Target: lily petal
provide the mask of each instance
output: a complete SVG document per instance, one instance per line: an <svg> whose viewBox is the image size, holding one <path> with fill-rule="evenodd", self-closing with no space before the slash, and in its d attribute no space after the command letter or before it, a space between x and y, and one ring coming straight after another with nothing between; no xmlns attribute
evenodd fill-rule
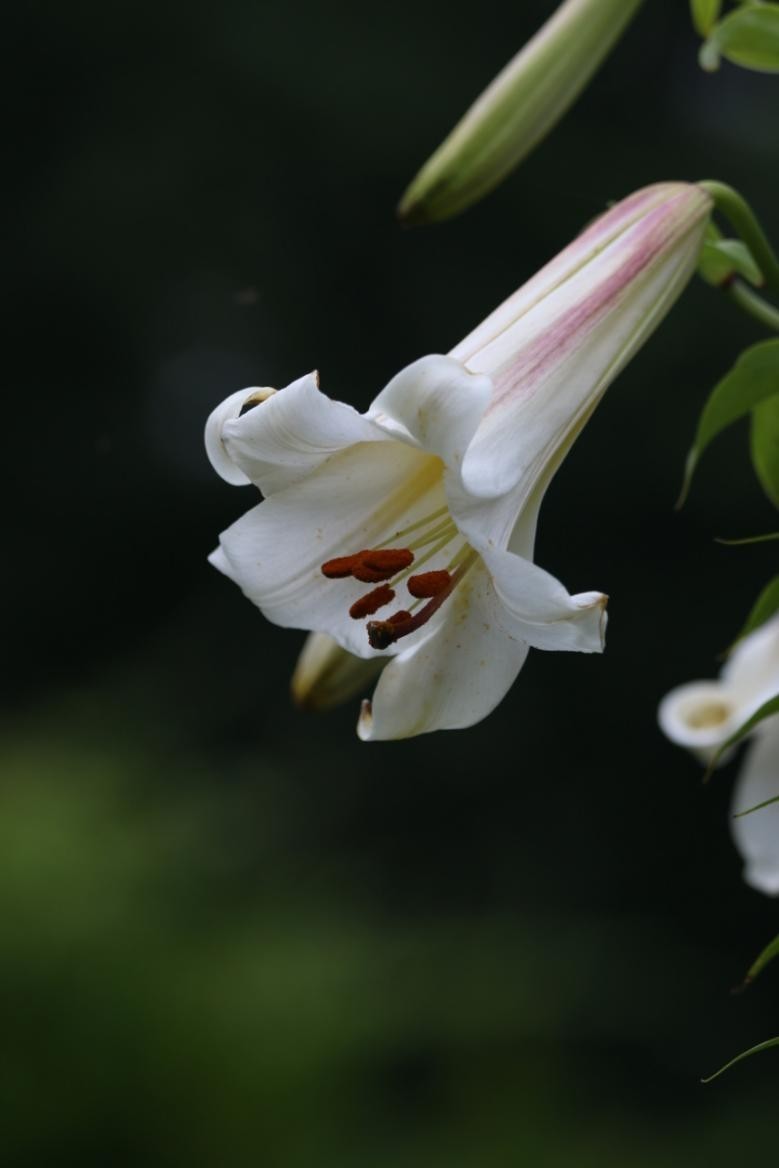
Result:
<svg viewBox="0 0 779 1168"><path fill-rule="evenodd" d="M268 397L277 392L269 387L253 387L237 391L220 403L210 414L205 427L205 444L208 457L213 467L222 478L232 485L248 485L251 480L241 468L236 465L223 443L223 430L226 423L239 417L246 404L256 399L261 400L260 395Z"/></svg>
<svg viewBox="0 0 779 1168"><path fill-rule="evenodd" d="M395 438L413 441L421 447L438 455L450 469L458 468L492 395L493 385L490 377L471 372L453 358L439 355L428 355L406 367L392 379L371 405L368 416Z"/></svg>
<svg viewBox="0 0 779 1168"><path fill-rule="evenodd" d="M233 579L270 620L279 625L330 633L343 647L361 657L373 657L364 625L349 617L349 606L369 589L352 578L335 582L324 577L320 568L327 560L389 542L398 530L444 503L441 461L398 441L359 443L334 456L306 479L266 499L225 531L220 538L221 553L226 559Z"/></svg>
<svg viewBox="0 0 779 1168"><path fill-rule="evenodd" d="M631 225L584 266L573 268L568 276L510 326L467 359L468 368L492 373L496 391L464 460L463 479L467 489L478 496L498 496L522 484L522 495L528 495L561 444L568 449L604 391L670 308L695 268L710 201L701 189L683 184L669 184L664 201Z"/></svg>
<svg viewBox="0 0 779 1168"><path fill-rule="evenodd" d="M745 816L731 819L733 839L744 860L744 880L754 888L768 895L779 896L779 802L759 809ZM779 794L779 718L772 718L764 724L750 745L735 786L732 807L733 815L745 811Z"/></svg>
<svg viewBox="0 0 779 1168"><path fill-rule="evenodd" d="M779 617L774 617L743 639L732 651L722 671L722 679L738 697L741 708L742 721L744 721L767 700L779 693Z"/></svg>
<svg viewBox="0 0 779 1168"><path fill-rule="evenodd" d="M528 645L516 638L504 620L502 606L495 593L485 568L477 564L452 594L445 610L446 616L424 640L395 657L384 669L371 702L364 703L358 726L358 734L364 741L402 738L436 730L468 727L487 716L504 697L523 665L528 652Z"/></svg>
<svg viewBox="0 0 779 1168"><path fill-rule="evenodd" d="M309 373L239 417L233 415L222 423L221 442L234 466L266 496L302 481L320 466L326 459L356 443L384 440L385 435L365 417L346 404L332 400L319 391L317 373Z"/></svg>
<svg viewBox="0 0 779 1168"><path fill-rule="evenodd" d="M571 596L556 578L535 564L511 552L480 547L479 551L492 577L495 590L507 613L509 626L515 636L540 649L591 652L600 652L604 649L607 596L598 592L587 592Z"/></svg>
<svg viewBox="0 0 779 1168"><path fill-rule="evenodd" d="M707 763L722 743L736 731L745 719L738 696L731 687L718 680L701 680L679 686L670 691L662 700L658 709L658 720L661 728L670 740L693 751L701 760Z"/></svg>

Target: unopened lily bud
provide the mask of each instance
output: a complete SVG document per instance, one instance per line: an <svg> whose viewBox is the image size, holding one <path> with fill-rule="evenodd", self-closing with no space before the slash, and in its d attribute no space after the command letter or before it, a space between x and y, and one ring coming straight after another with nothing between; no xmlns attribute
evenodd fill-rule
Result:
<svg viewBox="0 0 779 1168"><path fill-rule="evenodd" d="M357 657L341 647L332 637L323 633L311 633L307 639L297 662L291 681L291 693L296 704L304 709L323 711L343 703L359 694L372 685L386 663L384 658L365 659Z"/></svg>
<svg viewBox="0 0 779 1168"><path fill-rule="evenodd" d="M434 222L458 214L494 188L556 124L586 86L638 10L642 0L566 0L539 31L490 84L418 174L402 198L397 215L408 225Z"/></svg>

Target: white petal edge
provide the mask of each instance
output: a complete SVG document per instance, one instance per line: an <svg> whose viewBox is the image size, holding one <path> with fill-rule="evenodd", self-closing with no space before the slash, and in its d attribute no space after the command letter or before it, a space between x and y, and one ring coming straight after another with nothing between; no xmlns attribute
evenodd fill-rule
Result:
<svg viewBox="0 0 779 1168"><path fill-rule="evenodd" d="M386 436L382 430L347 404L332 400L319 390L317 373L313 372L295 381L259 406L238 417L232 417L223 423L221 441L232 462L266 497L300 482L317 470L327 458L357 443L384 440Z"/></svg>
<svg viewBox="0 0 779 1168"><path fill-rule="evenodd" d="M779 693L779 616L775 616L746 637L733 649L722 671L722 679L739 697L744 721L767 700Z"/></svg>
<svg viewBox="0 0 779 1168"><path fill-rule="evenodd" d="M363 704L356 732L364 742L405 738L436 730L465 728L485 718L505 696L523 665L528 652L527 644L515 639L502 622L502 611L485 568L479 564L465 578L447 601L446 617L429 637L391 660L382 673L371 701Z"/></svg>
<svg viewBox="0 0 779 1168"><path fill-rule="evenodd" d="M507 551L496 549L478 548L492 577L494 588L504 607L514 635L539 649L560 651L603 652L605 640L607 595L595 591L571 595L555 577L530 561Z"/></svg>
<svg viewBox="0 0 779 1168"><path fill-rule="evenodd" d="M208 457L213 467L222 478L232 485L248 485L251 480L247 475L233 460L223 443L223 431L225 423L239 417L241 411L247 403L257 402L261 403L276 392L272 387L251 387L237 391L225 399L212 411L207 420L205 430L205 444Z"/></svg>
<svg viewBox="0 0 779 1168"><path fill-rule="evenodd" d="M490 377L469 371L459 362L447 356L428 355L412 363L395 376L373 402L367 415L390 434L403 440L409 439L422 448L439 456L450 470L458 469L492 395L493 385Z"/></svg>
<svg viewBox="0 0 779 1168"><path fill-rule="evenodd" d="M779 802L762 808L740 818L731 818L731 830L735 844L744 861L744 879L750 886L767 895L779 897ZM766 721L760 728L750 744L735 786L731 810L733 814L747 810L779 794L779 716Z"/></svg>
<svg viewBox="0 0 779 1168"><path fill-rule="evenodd" d="M728 686L717 680L694 681L675 688L662 699L658 709L658 721L661 729L671 741L692 751L707 763L719 746L738 729L744 720L738 697Z"/></svg>

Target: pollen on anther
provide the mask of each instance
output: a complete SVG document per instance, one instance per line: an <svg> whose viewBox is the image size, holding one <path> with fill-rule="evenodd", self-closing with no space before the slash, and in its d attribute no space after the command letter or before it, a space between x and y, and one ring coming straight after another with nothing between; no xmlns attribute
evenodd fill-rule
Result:
<svg viewBox="0 0 779 1168"><path fill-rule="evenodd" d="M350 573L354 578L363 583L377 583L388 580L395 574L394 569L377 569L369 566L357 557L355 557L355 562Z"/></svg>
<svg viewBox="0 0 779 1168"><path fill-rule="evenodd" d="M327 577L332 579L341 578L346 578L352 575L357 559L355 555L339 557L327 561L321 565L321 571Z"/></svg>
<svg viewBox="0 0 779 1168"><path fill-rule="evenodd" d="M387 584L383 584L357 600L349 609L350 616L355 619L361 619L374 613L395 598L395 592Z"/></svg>
<svg viewBox="0 0 779 1168"><path fill-rule="evenodd" d="M360 556L362 564L371 569L392 574L409 566L414 561L414 555L412 551L406 548L394 548L390 549L378 549L362 552Z"/></svg>
<svg viewBox="0 0 779 1168"><path fill-rule="evenodd" d="M408 579L407 586L410 594L416 598L433 598L451 586L451 574L445 570L434 570L414 575Z"/></svg>

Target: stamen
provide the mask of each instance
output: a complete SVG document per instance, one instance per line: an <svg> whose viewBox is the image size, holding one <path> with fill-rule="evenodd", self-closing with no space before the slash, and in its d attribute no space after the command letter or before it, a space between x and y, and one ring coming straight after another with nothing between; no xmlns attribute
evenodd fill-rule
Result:
<svg viewBox="0 0 779 1168"><path fill-rule="evenodd" d="M435 570L411 576L406 584L410 594L416 598L431 598L437 596L440 592L449 587L451 579L449 571L444 570Z"/></svg>
<svg viewBox="0 0 779 1168"><path fill-rule="evenodd" d="M359 619L374 614L379 609L393 600L396 592L385 583L356 601L349 609L350 616L354 619Z"/></svg>
<svg viewBox="0 0 779 1168"><path fill-rule="evenodd" d="M448 514L448 506L444 505L421 519L396 532L395 539L403 534L404 538L407 534L420 528L427 526L432 522Z"/></svg>
<svg viewBox="0 0 779 1168"><path fill-rule="evenodd" d="M406 623L414 619L408 611L400 610L387 619L379 621L369 621L367 627L369 643L373 649L385 650L404 633L398 631L398 626L402 627Z"/></svg>
<svg viewBox="0 0 779 1168"><path fill-rule="evenodd" d="M413 614L403 609L385 620L367 622L367 630L369 642L372 648L383 651L400 638L409 635L423 626L434 614L477 560L478 556L472 549L469 549L457 568L449 577L448 583L437 592L423 607ZM422 576L433 576L439 573L423 573Z"/></svg>
<svg viewBox="0 0 779 1168"><path fill-rule="evenodd" d="M359 553L362 563L369 568L378 571L385 571L390 575L407 567L414 561L414 553L407 548L389 548L387 549L373 549Z"/></svg>
<svg viewBox="0 0 779 1168"><path fill-rule="evenodd" d="M414 550L420 549L444 536L446 537L445 542L452 538L457 534L457 530L451 519L448 519L443 522L436 524L432 529L421 535L415 540L409 543L409 547Z"/></svg>
<svg viewBox="0 0 779 1168"><path fill-rule="evenodd" d="M393 549L373 549L363 550L349 556L339 557L327 561L322 565L321 570L325 576L332 579L352 576L363 583L376 583L388 580L399 571L408 567L413 563L414 555L408 548L395 548Z"/></svg>
<svg viewBox="0 0 779 1168"><path fill-rule="evenodd" d="M321 569L322 573L328 578L332 579L341 578L346 578L352 576L355 563L359 560L357 555L339 557L329 560L322 564Z"/></svg>

